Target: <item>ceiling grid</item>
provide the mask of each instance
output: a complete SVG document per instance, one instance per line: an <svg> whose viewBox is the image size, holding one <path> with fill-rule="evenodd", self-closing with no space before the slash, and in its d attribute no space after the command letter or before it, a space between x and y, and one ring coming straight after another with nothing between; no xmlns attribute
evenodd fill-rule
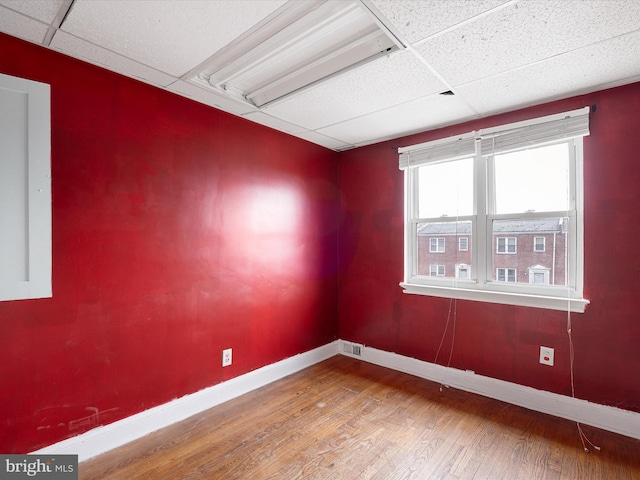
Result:
<svg viewBox="0 0 640 480"><path fill-rule="evenodd" d="M629 0L328 0L329 4L353 3L374 18L376 23L398 40L402 48L342 72L258 108L242 96L235 98L197 82L195 72L204 65L212 65L217 53L233 46L244 36L278 17L292 5L285 0L215 0L0 0L0 31L80 59L335 150L343 150L477 118L633 82L640 81L640 1ZM293 0L317 9L323 0ZM440 95L449 89L455 95Z"/></svg>

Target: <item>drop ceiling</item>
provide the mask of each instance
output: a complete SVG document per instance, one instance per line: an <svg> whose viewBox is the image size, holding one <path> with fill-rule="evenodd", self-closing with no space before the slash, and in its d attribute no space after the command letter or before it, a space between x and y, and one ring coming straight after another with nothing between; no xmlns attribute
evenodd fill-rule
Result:
<svg viewBox="0 0 640 480"><path fill-rule="evenodd" d="M640 0L355 0L402 48L261 108L216 91L197 81L196 72L210 64L216 53L227 49L249 32L286 9L286 0L0 0L0 31L139 80L174 93L335 150L343 150L545 102L640 81Z"/></svg>

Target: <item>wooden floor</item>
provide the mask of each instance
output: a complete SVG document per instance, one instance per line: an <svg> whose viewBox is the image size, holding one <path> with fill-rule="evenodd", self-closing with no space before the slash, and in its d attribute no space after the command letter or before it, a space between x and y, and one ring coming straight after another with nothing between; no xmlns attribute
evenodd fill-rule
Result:
<svg viewBox="0 0 640 480"><path fill-rule="evenodd" d="M403 479L581 479L640 479L640 441L583 425L584 433L602 450L585 453L575 423L457 390L444 388L425 380L342 356L336 356L326 361L139 440L80 464L79 479L286 479L378 479L382 480Z"/></svg>

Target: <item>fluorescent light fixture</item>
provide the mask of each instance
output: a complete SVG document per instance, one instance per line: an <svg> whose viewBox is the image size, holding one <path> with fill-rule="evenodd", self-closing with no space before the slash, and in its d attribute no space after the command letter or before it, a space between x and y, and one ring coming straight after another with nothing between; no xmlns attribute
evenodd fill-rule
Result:
<svg viewBox="0 0 640 480"><path fill-rule="evenodd" d="M393 36L360 0L290 0L278 10L233 42L220 50L206 61L193 81L224 94L261 108L336 75L403 47L399 40Z"/></svg>

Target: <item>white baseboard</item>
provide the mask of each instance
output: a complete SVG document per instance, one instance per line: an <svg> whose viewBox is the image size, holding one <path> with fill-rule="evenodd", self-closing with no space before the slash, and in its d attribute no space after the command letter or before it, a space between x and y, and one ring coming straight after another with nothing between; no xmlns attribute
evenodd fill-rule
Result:
<svg viewBox="0 0 640 480"><path fill-rule="evenodd" d="M76 454L81 462L118 447L251 391L338 354L345 355L449 386L534 410L635 438L640 439L640 414L532 388L439 365L341 340L337 340L329 344L253 371L230 380L139 413L105 426L98 427L82 434L46 447L31 453L38 454ZM360 346L360 355L353 355L353 345Z"/></svg>
<svg viewBox="0 0 640 480"><path fill-rule="evenodd" d="M340 342L336 340L329 344L264 367L224 382L120 420L108 425L95 428L82 434L45 447L32 454L76 454L81 462L118 447L165 427L256 389L329 358L339 353Z"/></svg>
<svg viewBox="0 0 640 480"><path fill-rule="evenodd" d="M470 371L464 371L439 365L349 342L341 341L340 352L348 356L406 373L462 390L474 393L544 413L589 425L640 440L640 414L626 410L594 403L528 387L476 374ZM359 345L361 356L351 354L352 345Z"/></svg>

